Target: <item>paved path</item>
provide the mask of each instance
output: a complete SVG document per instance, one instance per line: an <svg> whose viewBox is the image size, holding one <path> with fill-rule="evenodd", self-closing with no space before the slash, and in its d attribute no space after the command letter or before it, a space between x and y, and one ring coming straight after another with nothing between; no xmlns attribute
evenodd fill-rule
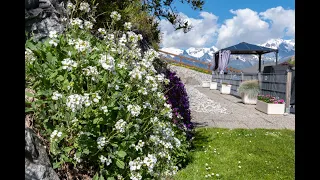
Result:
<svg viewBox="0 0 320 180"><path fill-rule="evenodd" d="M255 105L246 105L242 103L241 99L231 95L223 95L217 90L211 90L208 88L202 88L200 85L201 81L207 80L211 80L211 75L202 73L182 67L174 66L169 67L174 71L175 71L185 85L189 98L192 121L198 127L205 126L210 127L231 128L229 129L238 128L254 128L277 129L295 129L295 114L290 114L286 116L282 115L267 115L255 109Z"/></svg>
<svg viewBox="0 0 320 180"><path fill-rule="evenodd" d="M226 128L246 128L250 129L254 128L277 129L295 129L295 114L290 114L286 116L282 115L268 115L259 111L255 109L255 105L246 105L242 103L241 99L236 97L232 95L225 95L221 94L219 90L212 90L198 86L190 86L186 85L186 89L194 88L204 95L209 99L219 104L220 108L225 110L224 112L220 111L212 112L206 112L195 108L191 108L192 118L193 122L198 126L204 126ZM190 98L190 103L192 104L193 98Z"/></svg>

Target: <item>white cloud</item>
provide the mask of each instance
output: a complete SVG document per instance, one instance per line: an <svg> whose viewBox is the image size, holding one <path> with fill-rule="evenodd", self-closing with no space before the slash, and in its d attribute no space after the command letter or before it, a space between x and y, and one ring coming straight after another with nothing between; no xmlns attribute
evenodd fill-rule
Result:
<svg viewBox="0 0 320 180"><path fill-rule="evenodd" d="M188 33L184 33L181 29L176 31L174 29L172 25L166 20L160 20L160 27L162 34L162 39L161 43L163 47L189 48L190 47L203 47L207 46L214 41L215 35L218 29L217 22L218 17L211 13L205 12L201 12L200 15L201 18L198 19L190 18L182 13L180 13L180 18L187 21L194 27Z"/></svg>
<svg viewBox="0 0 320 180"><path fill-rule="evenodd" d="M279 6L279 7L269 9L264 12L258 13L248 8L244 9L239 9L235 11L231 10L229 11L235 15L232 19L227 19L224 23L219 30L216 46L219 48L223 48L228 46L242 42L246 42L256 44L260 44L265 42L270 39L282 38L285 36L295 36L295 10L286 10Z"/></svg>
<svg viewBox="0 0 320 180"><path fill-rule="evenodd" d="M250 43L260 43L266 41L270 36L268 31L269 25L268 23L260 19L257 12L253 11L247 8L245 9L240 9L235 11L230 9L231 14L232 13L236 15L231 19L227 19L224 24L220 27L216 47L220 48L239 43L243 41Z"/></svg>
<svg viewBox="0 0 320 180"><path fill-rule="evenodd" d="M259 13L262 17L262 19L267 19L271 20L271 30L272 34L280 36L282 36L284 31L286 36L294 36L295 34L295 10L286 10L282 8L284 7L278 6L279 7L269 9L264 12Z"/></svg>
<svg viewBox="0 0 320 180"><path fill-rule="evenodd" d="M191 31L185 34L182 30L175 31L171 24L165 20L161 20L160 24L161 30L163 34L162 39L162 47L169 47L182 48L197 47L201 48L206 47L211 47L215 42L215 47L222 48L242 42L246 42L256 44L261 44L271 39L282 38L286 36L290 36L294 39L295 31L295 10L289 9L285 9L280 6L279 7L271 8L259 13L248 8L244 9L232 10L229 11L234 15L231 19L227 19L220 25L217 23L218 17L211 13L207 12L201 12L199 19L190 18L181 13L182 18L188 20L194 27Z"/></svg>

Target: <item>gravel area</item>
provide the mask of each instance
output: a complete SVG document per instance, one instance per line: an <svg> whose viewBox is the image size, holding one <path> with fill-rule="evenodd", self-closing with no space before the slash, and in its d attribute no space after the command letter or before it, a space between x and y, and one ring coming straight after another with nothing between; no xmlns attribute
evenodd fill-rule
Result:
<svg viewBox="0 0 320 180"><path fill-rule="evenodd" d="M251 129L255 128L274 129L288 129L295 130L295 114L281 115L268 115L255 109L255 105L247 105L243 104L240 98L230 95L222 95L219 90L211 90L208 88L204 88L200 86L202 81L211 79L211 75L205 74L185 68L171 65L171 69L177 72L177 74L185 84L186 89L189 97L192 120L196 126L227 128L231 129L236 128L244 128Z"/></svg>

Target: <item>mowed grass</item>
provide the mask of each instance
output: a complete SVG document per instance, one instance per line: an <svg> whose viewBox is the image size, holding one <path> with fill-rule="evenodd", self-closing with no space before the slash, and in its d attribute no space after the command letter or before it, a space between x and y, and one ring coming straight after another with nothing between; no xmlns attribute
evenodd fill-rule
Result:
<svg viewBox="0 0 320 180"><path fill-rule="evenodd" d="M191 160L187 166L179 171L174 178L176 180L190 180L213 179L240 180L293 180L295 176L294 166L295 162L295 132L291 130L244 129L233 129L233 130L217 128L197 128L194 141L193 140L194 147L191 153Z"/></svg>

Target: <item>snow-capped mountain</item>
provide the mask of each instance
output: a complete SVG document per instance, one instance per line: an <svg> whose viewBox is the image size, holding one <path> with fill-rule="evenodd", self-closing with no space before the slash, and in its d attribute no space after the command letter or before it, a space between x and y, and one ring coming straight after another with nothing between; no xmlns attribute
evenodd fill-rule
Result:
<svg viewBox="0 0 320 180"><path fill-rule="evenodd" d="M191 47L185 50L174 48L168 47L170 48L162 48L161 50L175 54L181 55L199 60L205 62L212 62L213 58L213 54L218 51L217 47L213 46L209 48L197 48ZM290 40L276 39L271 39L266 42L262 44L258 44L258 45L274 49L279 49L278 59L279 63L284 61L295 54L295 39ZM258 56L254 55L231 55L228 67L229 66L237 69L241 69L250 67L256 65L258 62ZM265 63L275 62L275 53L269 53L262 56L262 61ZM170 55L172 59L175 56Z"/></svg>

